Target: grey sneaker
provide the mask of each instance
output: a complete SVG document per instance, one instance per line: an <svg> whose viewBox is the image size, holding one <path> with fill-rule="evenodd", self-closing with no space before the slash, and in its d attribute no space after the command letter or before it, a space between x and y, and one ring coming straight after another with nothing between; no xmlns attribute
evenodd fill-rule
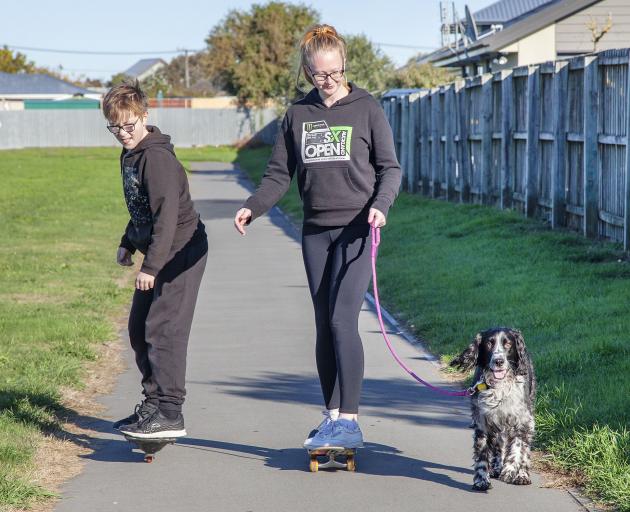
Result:
<svg viewBox="0 0 630 512"><path fill-rule="evenodd" d="M311 431L306 439L303 444L305 448L309 448L311 440L320 432L324 432L328 433L332 428L334 421L329 410L324 409L322 412L324 418L320 424L316 428Z"/></svg>
<svg viewBox="0 0 630 512"><path fill-rule="evenodd" d="M357 422L353 420L338 419L332 422L332 428L325 431L322 428L313 438L309 440L308 447L305 442L305 447L309 449L324 448L332 447L337 448L358 448L363 447L363 438L361 430Z"/></svg>
<svg viewBox="0 0 630 512"><path fill-rule="evenodd" d="M143 401L141 403L136 405L132 414L127 417L117 421L118 422L113 423L112 427L118 430L122 427L136 423L142 420L147 417L151 416L157 409L157 405Z"/></svg>
<svg viewBox="0 0 630 512"><path fill-rule="evenodd" d="M160 413L158 408L152 415L136 423L126 426L120 428L120 432L129 436L144 439L154 439L178 437L186 436L183 417L180 413L177 418L172 420L167 418Z"/></svg>

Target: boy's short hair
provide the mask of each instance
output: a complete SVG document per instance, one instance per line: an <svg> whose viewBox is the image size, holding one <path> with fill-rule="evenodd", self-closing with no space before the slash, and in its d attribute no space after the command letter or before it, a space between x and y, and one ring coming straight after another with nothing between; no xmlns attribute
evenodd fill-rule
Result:
<svg viewBox="0 0 630 512"><path fill-rule="evenodd" d="M126 81L113 87L108 91L103 100L103 112L106 119L114 122L118 122L122 121L122 117L129 112L141 116L148 110L148 103L147 96L141 88L138 80Z"/></svg>

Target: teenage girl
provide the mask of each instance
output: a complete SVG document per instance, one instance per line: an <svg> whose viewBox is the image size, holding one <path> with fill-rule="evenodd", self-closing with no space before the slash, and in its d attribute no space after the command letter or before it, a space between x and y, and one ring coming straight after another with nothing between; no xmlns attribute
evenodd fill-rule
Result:
<svg viewBox="0 0 630 512"><path fill-rule="evenodd" d="M243 235L248 224L271 208L287 192L292 178L296 175L304 213L302 236L302 252L315 314L316 332L316 362L325 405L324 419L303 444L307 448L338 446L351 448L362 446L363 438L358 422L358 412L364 367L363 347L358 330L358 318L371 275L370 248L370 225L381 228L400 187L401 170L396 157L391 129L380 105L370 94L345 79L346 47L343 39L331 25L315 25L303 37L300 44L301 61L299 70L314 87L305 97L292 105L287 111L260 186L237 212L234 221L236 229Z"/></svg>

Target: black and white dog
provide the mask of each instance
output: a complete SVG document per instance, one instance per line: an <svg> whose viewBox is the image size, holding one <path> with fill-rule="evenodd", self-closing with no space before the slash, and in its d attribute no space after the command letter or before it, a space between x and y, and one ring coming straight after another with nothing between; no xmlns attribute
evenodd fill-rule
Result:
<svg viewBox="0 0 630 512"><path fill-rule="evenodd" d="M469 347L451 362L451 366L466 370L476 367L471 405L474 428L474 456L475 468L473 490L484 491L491 488L490 478L498 478L504 482L519 485L530 485L530 447L534 433L534 405L536 384L533 365L520 332L510 328L498 327L478 333Z"/></svg>

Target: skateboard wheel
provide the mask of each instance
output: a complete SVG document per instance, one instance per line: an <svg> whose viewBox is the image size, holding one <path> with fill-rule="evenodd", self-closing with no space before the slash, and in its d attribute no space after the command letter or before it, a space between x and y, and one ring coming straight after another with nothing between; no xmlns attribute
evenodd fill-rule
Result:
<svg viewBox="0 0 630 512"><path fill-rule="evenodd" d="M347 458L346 464L347 470L352 472L356 471L356 465L355 461L354 456L349 455Z"/></svg>
<svg viewBox="0 0 630 512"><path fill-rule="evenodd" d="M145 455L144 459L146 463L152 463L154 460L154 456L152 455Z"/></svg>
<svg viewBox="0 0 630 512"><path fill-rule="evenodd" d="M310 461L309 468L311 472L317 472L318 470L318 461L316 457L312 457Z"/></svg>

